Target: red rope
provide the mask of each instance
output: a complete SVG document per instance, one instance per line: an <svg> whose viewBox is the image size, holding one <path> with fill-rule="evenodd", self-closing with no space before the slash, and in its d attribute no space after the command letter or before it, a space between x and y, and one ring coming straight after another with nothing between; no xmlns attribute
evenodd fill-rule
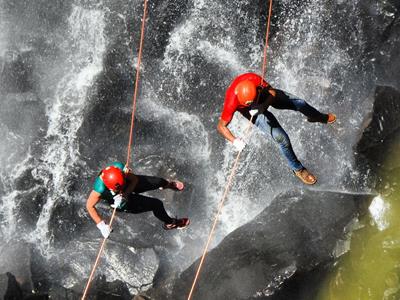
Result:
<svg viewBox="0 0 400 300"><path fill-rule="evenodd" d="M261 79L261 84L262 84L266 72L267 60L267 51L269 38L270 28L270 21L272 13L272 0L270 0L269 3L269 7L268 16L266 33L265 40L265 45L263 55L263 61Z"/></svg>
<svg viewBox="0 0 400 300"><path fill-rule="evenodd" d="M232 168L226 184L224 192L219 203L217 212L211 229L202 255L190 290L187 300L191 299L202 268L213 235L226 198L230 189L234 177L237 169L241 151L239 151L237 155ZM267 54L268 41L270 25L270 17L272 13L272 0L270 0L269 12L268 17L266 35L266 40L264 50L264 56L262 69L261 84L264 79L264 74L266 70ZM245 138L249 134L252 123L253 116L252 116L245 131Z"/></svg>
<svg viewBox="0 0 400 300"><path fill-rule="evenodd" d="M127 156L126 167L130 166L129 165L131 151L131 147L133 138L133 133L135 114L138 89L139 82L140 68L142 53L143 49L144 35L145 23L147 12L147 1L149 0L144 0L144 8L141 29L140 46L139 44L138 58L136 70L136 77L134 91L132 109L130 130L128 148L127 152L128 152ZM100 259L100 258L105 246L107 238L104 238L101 244L100 248L88 280L82 297L81 299L84 300L85 299ZM112 227L116 212L116 208L114 208L109 224L110 227Z"/></svg>
<svg viewBox="0 0 400 300"><path fill-rule="evenodd" d="M204 261L213 235L225 200L237 169L238 164L241 152L242 151L239 151L234 162L231 172L228 178L228 182L227 183L222 197L219 203L217 212L211 229L200 261L192 286L187 299L190 300L194 291L194 289L201 271L202 267Z"/></svg>
<svg viewBox="0 0 400 300"><path fill-rule="evenodd" d="M129 167L130 158L132 141L133 140L134 118L135 120L136 103L138 90L138 86L140 71L140 67L143 47L145 23L147 11L147 0L144 0L144 9L141 28L141 35L139 48L137 65L136 72L135 88L134 89L133 101L132 108L131 123L129 139L127 154L126 167Z"/></svg>

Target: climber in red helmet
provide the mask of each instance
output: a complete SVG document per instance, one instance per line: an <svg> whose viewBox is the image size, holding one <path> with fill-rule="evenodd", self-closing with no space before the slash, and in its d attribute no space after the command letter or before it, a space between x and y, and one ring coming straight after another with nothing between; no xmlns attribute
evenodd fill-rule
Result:
<svg viewBox="0 0 400 300"><path fill-rule="evenodd" d="M252 121L261 131L265 135L272 136L273 140L278 144L282 153L287 160L290 167L294 173L303 183L311 185L316 183L317 180L315 176L303 166L294 153L289 137L272 113L267 108L271 106L276 109L285 109L298 111L305 115L309 122L316 122L330 124L336 122L336 116L331 113L325 114L318 111L303 100L284 91L272 88L269 84L258 75L254 73L245 73L235 78L227 90L223 110L217 128L218 132L234 146L238 151L242 151L246 144L242 139L235 137L227 127L231 121L235 112L238 111L245 117L250 120L253 115Z"/></svg>
<svg viewBox="0 0 400 300"><path fill-rule="evenodd" d="M102 199L106 200L110 206L117 209L117 211L135 214L150 211L160 220L164 223L163 228L167 230L174 229L180 229L189 225L189 218L184 218L178 219L170 217L166 211L161 200L143 195L141 193L152 190L161 189L171 189L181 191L184 189L184 184L179 181L170 181L156 177L139 175L135 175L120 162L116 162L103 169L95 180L93 188L87 200L86 207L89 214L101 232L104 238L108 237L111 231L110 227L99 215L95 207L98 202Z"/></svg>

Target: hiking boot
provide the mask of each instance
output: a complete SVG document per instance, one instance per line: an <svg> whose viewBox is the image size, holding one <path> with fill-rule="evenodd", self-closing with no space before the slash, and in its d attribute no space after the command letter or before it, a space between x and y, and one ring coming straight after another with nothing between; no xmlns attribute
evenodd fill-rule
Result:
<svg viewBox="0 0 400 300"><path fill-rule="evenodd" d="M293 171L296 176L304 183L308 185L312 185L316 183L317 181L316 177L305 168L302 169L298 171Z"/></svg>
<svg viewBox="0 0 400 300"><path fill-rule="evenodd" d="M178 229L182 229L186 227L190 224L190 220L187 218L183 218L179 219L173 219L173 222L169 224L165 223L163 226L164 229L167 230Z"/></svg>

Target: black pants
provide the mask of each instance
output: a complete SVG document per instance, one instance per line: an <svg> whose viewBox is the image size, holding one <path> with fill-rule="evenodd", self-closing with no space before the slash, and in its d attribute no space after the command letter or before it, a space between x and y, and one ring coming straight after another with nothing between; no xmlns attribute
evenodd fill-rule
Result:
<svg viewBox="0 0 400 300"><path fill-rule="evenodd" d="M121 211L129 213L139 214L145 212L152 211L155 216L160 220L165 223L169 224L173 222L173 219L167 213L161 200L154 198L146 196L140 195L140 193L166 187L170 183L166 180L161 178L150 176L137 175L139 180L133 192L128 196L127 203Z"/></svg>

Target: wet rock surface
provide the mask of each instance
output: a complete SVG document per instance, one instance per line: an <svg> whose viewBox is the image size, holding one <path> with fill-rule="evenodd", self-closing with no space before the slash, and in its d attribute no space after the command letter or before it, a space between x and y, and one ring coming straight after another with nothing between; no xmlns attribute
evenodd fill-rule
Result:
<svg viewBox="0 0 400 300"><path fill-rule="evenodd" d="M3 299L21 299L23 298L21 289L18 284L14 276L10 273L5 273L7 274L0 274L0 297Z"/></svg>
<svg viewBox="0 0 400 300"><path fill-rule="evenodd" d="M31 268L31 250L32 246L28 244L24 243L8 243L0 246L0 251L2 255L0 259L0 274L4 274L8 273L12 274L13 279L9 277L10 283L14 280L22 290L27 291L31 291L33 287L32 276L30 266Z"/></svg>
<svg viewBox="0 0 400 300"><path fill-rule="evenodd" d="M365 128L356 147L356 160L359 167L364 172L371 172L370 180L374 179L374 183L375 187L380 184L383 180L390 180L390 174L388 178L382 178L382 173L386 172L395 172L399 170L400 166L400 160L395 160L387 161L385 157L397 157L392 153L398 153L400 146L398 143L400 135L400 91L390 86L378 86L374 95L374 103L372 112L366 119L365 124ZM383 170L384 172L378 171Z"/></svg>
<svg viewBox="0 0 400 300"><path fill-rule="evenodd" d="M193 297L197 299L282 299L280 295L288 294L297 283L302 282L308 287L303 287L304 291L313 291L311 282L307 284L303 278L311 277L316 268L322 269L334 263L334 250L338 240L345 238L345 227L358 215L359 209L366 202L370 200L370 196L303 190L283 193L273 200L270 206L250 222L231 233L214 249L209 252ZM154 299L185 299L189 291L199 261L196 261L192 266L162 288L152 291ZM304 299L311 296L307 294Z"/></svg>
<svg viewBox="0 0 400 300"><path fill-rule="evenodd" d="M155 1L150 6L142 74L143 83L135 136L135 161L139 166L137 171L143 174L185 178L188 190L178 195L154 193L155 197L162 198L171 214L189 214L193 222L186 232L178 234L162 232L160 223L150 214L118 216L105 259L90 295L95 299L131 299L134 294L155 285L149 295L156 299L183 299L187 294L197 262L181 273L199 254L214 203L211 199L221 182L211 175L220 172L225 142L215 131L225 89L235 74L248 69L258 70L259 54L264 36L267 8L263 1L253 5L238 1L216 1L202 7L200 2L176 1ZM34 289L55 298L78 299L100 243L100 234L84 210L84 200L99 169L110 160L124 159L130 113L142 4L138 2L109 0L98 3L94 1L52 1L28 2L3 1L10 29L8 51L0 54L0 94L2 98L0 148L6 162L12 164L29 151L31 165L17 174L13 187L18 192L15 213L17 231L30 235L49 196L54 174L46 174L46 183L38 177L45 160L37 158L56 137L50 136L43 142L48 123L46 108L53 98L62 77L70 65L64 64L73 41L66 40L69 15L81 6L88 10L106 11L104 37L107 41L102 70L85 96L91 104L82 108L85 116L77 135L80 160L64 179L67 196L58 194L49 221L48 237L59 254L52 258L43 257L39 250L32 251L31 269ZM228 235L209 255L197 291L199 299L307 299L313 295L312 282L316 285L334 260L335 245L344 237L343 228L362 210L357 204L368 200L368 196L310 191L282 193L264 210L272 199L265 199L265 182L270 183L272 194L299 184L285 168L277 149L265 141L249 151L249 156L240 173L249 172L235 188L237 202L248 196L250 204L257 202L254 209L262 212L253 220ZM398 150L398 146L388 146L393 138L399 135L399 25L399 2L393 1L357 1L359 15L348 17L349 4L345 1L329 2L325 10L334 16L321 27L322 35L334 38L338 45L323 39L307 48L306 66L291 75L307 82L297 90L308 95L311 101L322 99L318 107L338 110L338 122L332 130L310 127L299 129L299 122L281 118L304 158L317 170L330 163L338 163L341 148L314 150L323 145L349 139L343 135L357 123L347 111L363 112L360 103L375 102L371 115L360 130L360 140L356 147L358 168L371 180L380 176L376 171L381 165L397 173L400 162L387 163L381 159L385 153ZM295 0L274 2L273 26L271 34L273 64L279 61L283 37L289 28L287 20L308 13L307 3ZM350 61L323 71L331 82L317 98L306 90L319 91L313 85L319 82L318 68L327 50L337 51L339 45L340 55L351 57ZM3 271L2 284L18 295L18 270ZM272 79L284 85L287 80L279 69L271 69ZM110 210L100 206L101 215L110 218ZM0 180L0 194L10 186ZM321 139L310 145L320 131L325 130ZM325 181L340 180L329 173ZM295 65L299 62L290 56L289 64ZM70 124L61 124L63 134ZM345 93L353 90L354 100ZM83 18L82 28L91 20ZM18 257L31 257L17 251ZM27 293L28 288L23 283L21 289Z"/></svg>

